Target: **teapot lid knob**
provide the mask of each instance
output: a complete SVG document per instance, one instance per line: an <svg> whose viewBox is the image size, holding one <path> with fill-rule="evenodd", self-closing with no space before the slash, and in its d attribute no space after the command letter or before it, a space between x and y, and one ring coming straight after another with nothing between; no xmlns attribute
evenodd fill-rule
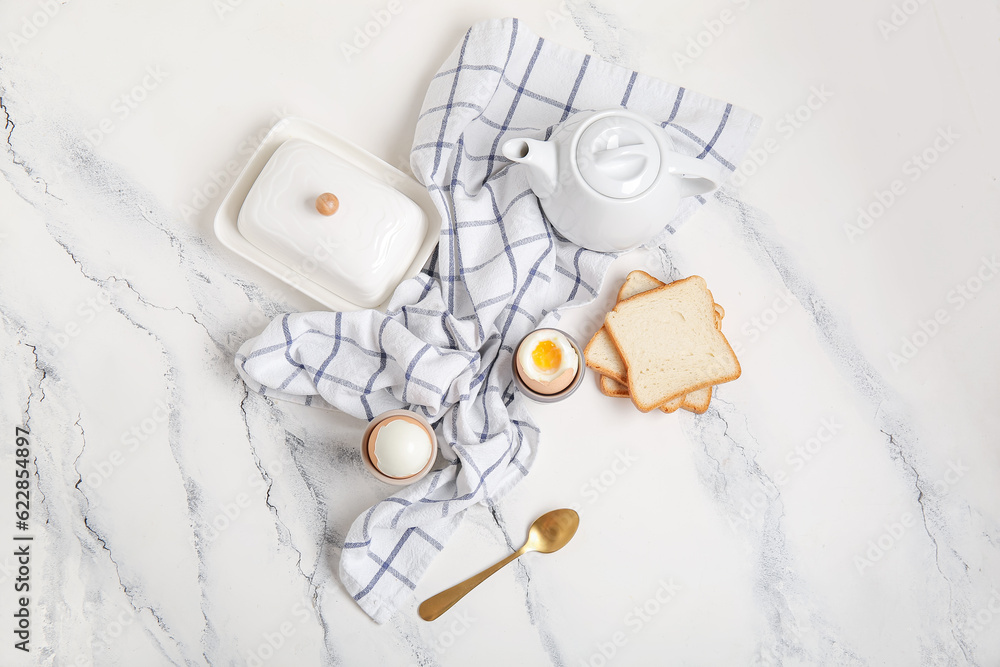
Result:
<svg viewBox="0 0 1000 667"><path fill-rule="evenodd" d="M616 199L634 198L649 189L659 173L661 164L660 145L650 128L640 121L626 115L611 115L594 121L581 134L576 153L577 164L581 174L589 186L601 194Z"/></svg>

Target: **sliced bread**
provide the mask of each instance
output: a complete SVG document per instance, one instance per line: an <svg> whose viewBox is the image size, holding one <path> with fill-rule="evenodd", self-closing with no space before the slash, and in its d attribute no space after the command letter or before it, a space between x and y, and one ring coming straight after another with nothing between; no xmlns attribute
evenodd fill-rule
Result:
<svg viewBox="0 0 1000 667"><path fill-rule="evenodd" d="M619 302L606 318L604 328L621 357L632 402L642 411L646 412L689 393L738 378L741 372L738 360L728 342L716 325L718 317L713 298L702 277L693 276L636 295Z"/></svg>
<svg viewBox="0 0 1000 667"><path fill-rule="evenodd" d="M600 373L600 390L606 395L613 397L629 397L624 363L603 325L592 338L585 351L586 364ZM619 302L641 293L664 285L664 283L644 271L636 270L630 272L620 289L617 296ZM678 406L697 414L703 414L709 406L712 394L710 386L696 391L684 397L679 406L670 401L660 408L665 412L674 412ZM716 327L720 329L725 312L721 305L714 303Z"/></svg>
<svg viewBox="0 0 1000 667"><path fill-rule="evenodd" d="M612 339L608 334L606 329L603 325L594 335L585 347L584 354L586 365L602 375L613 379L623 384L627 383L625 366Z"/></svg>

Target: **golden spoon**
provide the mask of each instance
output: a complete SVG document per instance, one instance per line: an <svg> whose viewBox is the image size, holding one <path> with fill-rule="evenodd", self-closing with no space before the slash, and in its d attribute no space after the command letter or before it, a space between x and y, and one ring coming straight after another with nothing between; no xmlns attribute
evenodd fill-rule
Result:
<svg viewBox="0 0 1000 667"><path fill-rule="evenodd" d="M454 605L469 592L490 576L518 557L528 552L535 551L543 553L552 553L566 545L574 535L579 525L579 515L573 509L557 509L549 512L536 519L530 527L528 538L520 549L484 571L460 583L425 600L418 608L419 616L426 621L435 620Z"/></svg>

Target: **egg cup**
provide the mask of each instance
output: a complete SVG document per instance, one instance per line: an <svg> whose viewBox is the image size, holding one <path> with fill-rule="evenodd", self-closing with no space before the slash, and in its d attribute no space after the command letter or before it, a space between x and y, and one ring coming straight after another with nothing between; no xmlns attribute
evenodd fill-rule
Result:
<svg viewBox="0 0 1000 667"><path fill-rule="evenodd" d="M551 394L545 394L529 388L522 379L517 367L518 351L523 340L515 348L511 362L514 381L518 389L528 398L538 403L554 403L563 400L575 392L582 382L585 374L585 366L583 352L576 340L564 331L550 327L544 329L557 332L563 336L569 341L577 355L577 372L569 386L558 392Z"/></svg>
<svg viewBox="0 0 1000 667"><path fill-rule="evenodd" d="M430 471L436 460L438 451L436 436L433 428L425 418L417 413L409 410L398 409L384 412L376 416L369 424L363 434L360 447L363 461L365 466L374 477L388 484L398 486L406 486L422 478ZM422 426L427 433L431 443L431 455L425 466L419 472L404 478L398 478L389 476L383 473L374 465L369 454L368 447L369 440L374 429L381 423L393 417L407 417L416 421Z"/></svg>

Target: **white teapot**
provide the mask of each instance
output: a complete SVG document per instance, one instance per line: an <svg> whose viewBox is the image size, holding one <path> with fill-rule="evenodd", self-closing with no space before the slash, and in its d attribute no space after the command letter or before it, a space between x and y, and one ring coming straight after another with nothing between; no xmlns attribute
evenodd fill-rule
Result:
<svg viewBox="0 0 1000 667"><path fill-rule="evenodd" d="M527 166L529 183L552 226L567 239L585 248L603 252L629 251L659 234L673 217L682 198L710 192L718 187L707 165L700 160L675 152L670 138L662 128L642 115L620 108L606 110L578 112L557 127L548 141L524 138L512 139L503 144L502 153L508 159Z"/></svg>

